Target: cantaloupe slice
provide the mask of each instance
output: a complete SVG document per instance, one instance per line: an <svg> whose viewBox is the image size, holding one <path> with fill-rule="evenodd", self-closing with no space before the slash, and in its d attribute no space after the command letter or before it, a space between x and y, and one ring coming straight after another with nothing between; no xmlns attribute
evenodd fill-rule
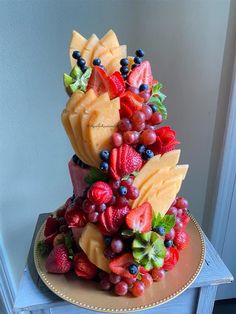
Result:
<svg viewBox="0 0 236 314"><path fill-rule="evenodd" d="M134 185L138 188L147 180L151 177L152 177L154 173L161 169L165 168L169 168L174 166L178 163L180 155L181 150L173 150L169 152L168 152L161 156L162 155L157 155L152 158L143 166L138 175L139 176L136 176L134 181Z"/></svg>
<svg viewBox="0 0 236 314"><path fill-rule="evenodd" d="M115 59L114 57L106 67L106 70L109 75L115 72L115 71L119 71L120 67L121 67L120 62L121 57L120 59L120 57L116 57Z"/></svg>
<svg viewBox="0 0 236 314"><path fill-rule="evenodd" d="M90 66L92 63L92 58L94 53L94 49L96 46L99 40L99 38L94 34L92 34L90 38L88 40L83 49L81 54L84 59L85 59L88 66Z"/></svg>
<svg viewBox="0 0 236 314"><path fill-rule="evenodd" d="M127 55L127 46L125 45L120 45L119 47L111 48L110 51L113 55L114 57L118 57L125 58Z"/></svg>
<svg viewBox="0 0 236 314"><path fill-rule="evenodd" d="M147 162L141 170L138 175L135 179L133 184L139 189L139 197L131 203L132 208L136 207L142 204L143 202L148 201L151 203L152 207L155 212L159 212L163 215L167 212L170 206L171 205L180 189L182 182L186 175L188 169L188 165L176 165L178 162L180 154L180 150L174 150L163 155L159 155L155 156Z"/></svg>
<svg viewBox="0 0 236 314"><path fill-rule="evenodd" d="M109 262L105 257L103 253L105 249L105 246L103 236L99 230L94 224L89 223L85 226L79 241L79 244L81 248L87 256L90 261L100 269L104 271L109 273L110 271L109 266Z"/></svg>
<svg viewBox="0 0 236 314"><path fill-rule="evenodd" d="M72 56L73 51L77 50L78 51L82 51L84 47L87 42L87 39L85 38L79 33L75 31L72 32L71 40L69 48L69 54L71 66L72 68L76 63L76 61Z"/></svg>
<svg viewBox="0 0 236 314"><path fill-rule="evenodd" d="M85 93L83 98L82 98L74 109L73 113L70 114L69 117L70 122L74 136L78 149L79 153L78 157L84 162L89 165L91 164L91 160L89 156L86 154L86 150L85 150L83 138L82 134L81 121L81 114L82 110L86 109L97 97L93 90L91 89Z"/></svg>
<svg viewBox="0 0 236 314"><path fill-rule="evenodd" d="M100 40L101 46L102 44L105 48L106 47L112 48L117 47L119 46L119 42L117 37L114 31L113 30L109 30Z"/></svg>
<svg viewBox="0 0 236 314"><path fill-rule="evenodd" d="M68 101L66 105L66 108L68 112L73 112L75 108L78 104L80 100L84 97L85 93L79 90L75 91L77 92L74 92Z"/></svg>

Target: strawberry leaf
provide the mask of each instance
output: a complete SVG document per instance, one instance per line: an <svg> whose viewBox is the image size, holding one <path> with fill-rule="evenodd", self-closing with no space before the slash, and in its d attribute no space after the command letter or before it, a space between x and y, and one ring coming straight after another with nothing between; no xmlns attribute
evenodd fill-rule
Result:
<svg viewBox="0 0 236 314"><path fill-rule="evenodd" d="M108 180L108 175L105 173L104 173L98 169L96 168L91 167L90 170L89 174L85 177L85 181L88 185L92 185L94 182L98 181L102 181L107 182Z"/></svg>

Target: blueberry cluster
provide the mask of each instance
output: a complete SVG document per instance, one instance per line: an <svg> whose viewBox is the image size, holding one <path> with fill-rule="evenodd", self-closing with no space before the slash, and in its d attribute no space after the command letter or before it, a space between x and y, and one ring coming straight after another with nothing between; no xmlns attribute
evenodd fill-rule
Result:
<svg viewBox="0 0 236 314"><path fill-rule="evenodd" d="M153 156L154 158L154 154L152 150L148 149L146 149L145 145L142 144L138 144L136 147L136 151L141 155L144 160L148 160L152 158Z"/></svg>
<svg viewBox="0 0 236 314"><path fill-rule="evenodd" d="M142 49L138 49L135 54L137 55L134 57L134 64L132 65L132 69L134 69L134 68L142 63L142 58L143 58L145 53L144 52Z"/></svg>
<svg viewBox="0 0 236 314"><path fill-rule="evenodd" d="M80 167L84 169L89 168L89 165L86 164L81 160L79 158L75 153L72 158L73 162L76 164Z"/></svg>
<svg viewBox="0 0 236 314"><path fill-rule="evenodd" d="M73 51L72 56L73 58L77 60L77 64L79 68L80 67L81 70L84 74L88 68L86 65L86 60L81 57L81 55L80 51Z"/></svg>
<svg viewBox="0 0 236 314"><path fill-rule="evenodd" d="M93 61L93 65L95 66L99 66L100 68L105 69L105 67L101 64L101 60L99 58L95 58Z"/></svg>
<svg viewBox="0 0 236 314"><path fill-rule="evenodd" d="M103 150L99 153L101 154L99 155L102 161L101 160L100 166L100 170L104 171L102 172L107 172L109 168L109 156L110 154L108 150Z"/></svg>
<svg viewBox="0 0 236 314"><path fill-rule="evenodd" d="M128 66L129 62L128 58L124 58L120 60L120 64L121 66L120 71L125 81L127 79L129 70Z"/></svg>

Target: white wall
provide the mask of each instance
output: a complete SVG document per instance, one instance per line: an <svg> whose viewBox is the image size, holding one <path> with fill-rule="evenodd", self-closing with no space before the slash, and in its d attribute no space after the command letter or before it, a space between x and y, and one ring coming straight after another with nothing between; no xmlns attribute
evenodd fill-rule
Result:
<svg viewBox="0 0 236 314"><path fill-rule="evenodd" d="M0 132L1 136L0 147L0 187L0 229L9 259L15 282L18 283L26 258L35 224L39 213L54 210L72 192L66 163L73 154L60 122L60 114L67 98L63 90L62 73L69 70L67 47L72 29L77 29L86 36L95 31L100 37L107 29L112 28L118 33L121 43L128 43L130 55L137 48L145 48L146 57L152 61L154 74L165 85L169 114L169 122L177 131L178 136L182 143L182 161L190 163L190 170L181 193L189 199L193 213L202 222L207 181L217 106L217 102L229 11L229 1L127 1L55 1L0 1Z"/></svg>

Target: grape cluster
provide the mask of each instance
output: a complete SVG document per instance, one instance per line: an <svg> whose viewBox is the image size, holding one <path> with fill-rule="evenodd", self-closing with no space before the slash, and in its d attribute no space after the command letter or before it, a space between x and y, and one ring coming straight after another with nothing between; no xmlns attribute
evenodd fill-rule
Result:
<svg viewBox="0 0 236 314"><path fill-rule="evenodd" d="M118 147L125 143L129 145L137 145L137 151L144 157L142 158L147 160L151 158L155 154L148 148L155 143L157 138L155 130L156 130L158 125L162 122L162 117L161 113L157 111L155 104L143 104L141 110L134 112L130 119L125 117L121 119L118 125L118 132L113 133L112 139L115 147ZM138 145L141 144L142 146Z"/></svg>

